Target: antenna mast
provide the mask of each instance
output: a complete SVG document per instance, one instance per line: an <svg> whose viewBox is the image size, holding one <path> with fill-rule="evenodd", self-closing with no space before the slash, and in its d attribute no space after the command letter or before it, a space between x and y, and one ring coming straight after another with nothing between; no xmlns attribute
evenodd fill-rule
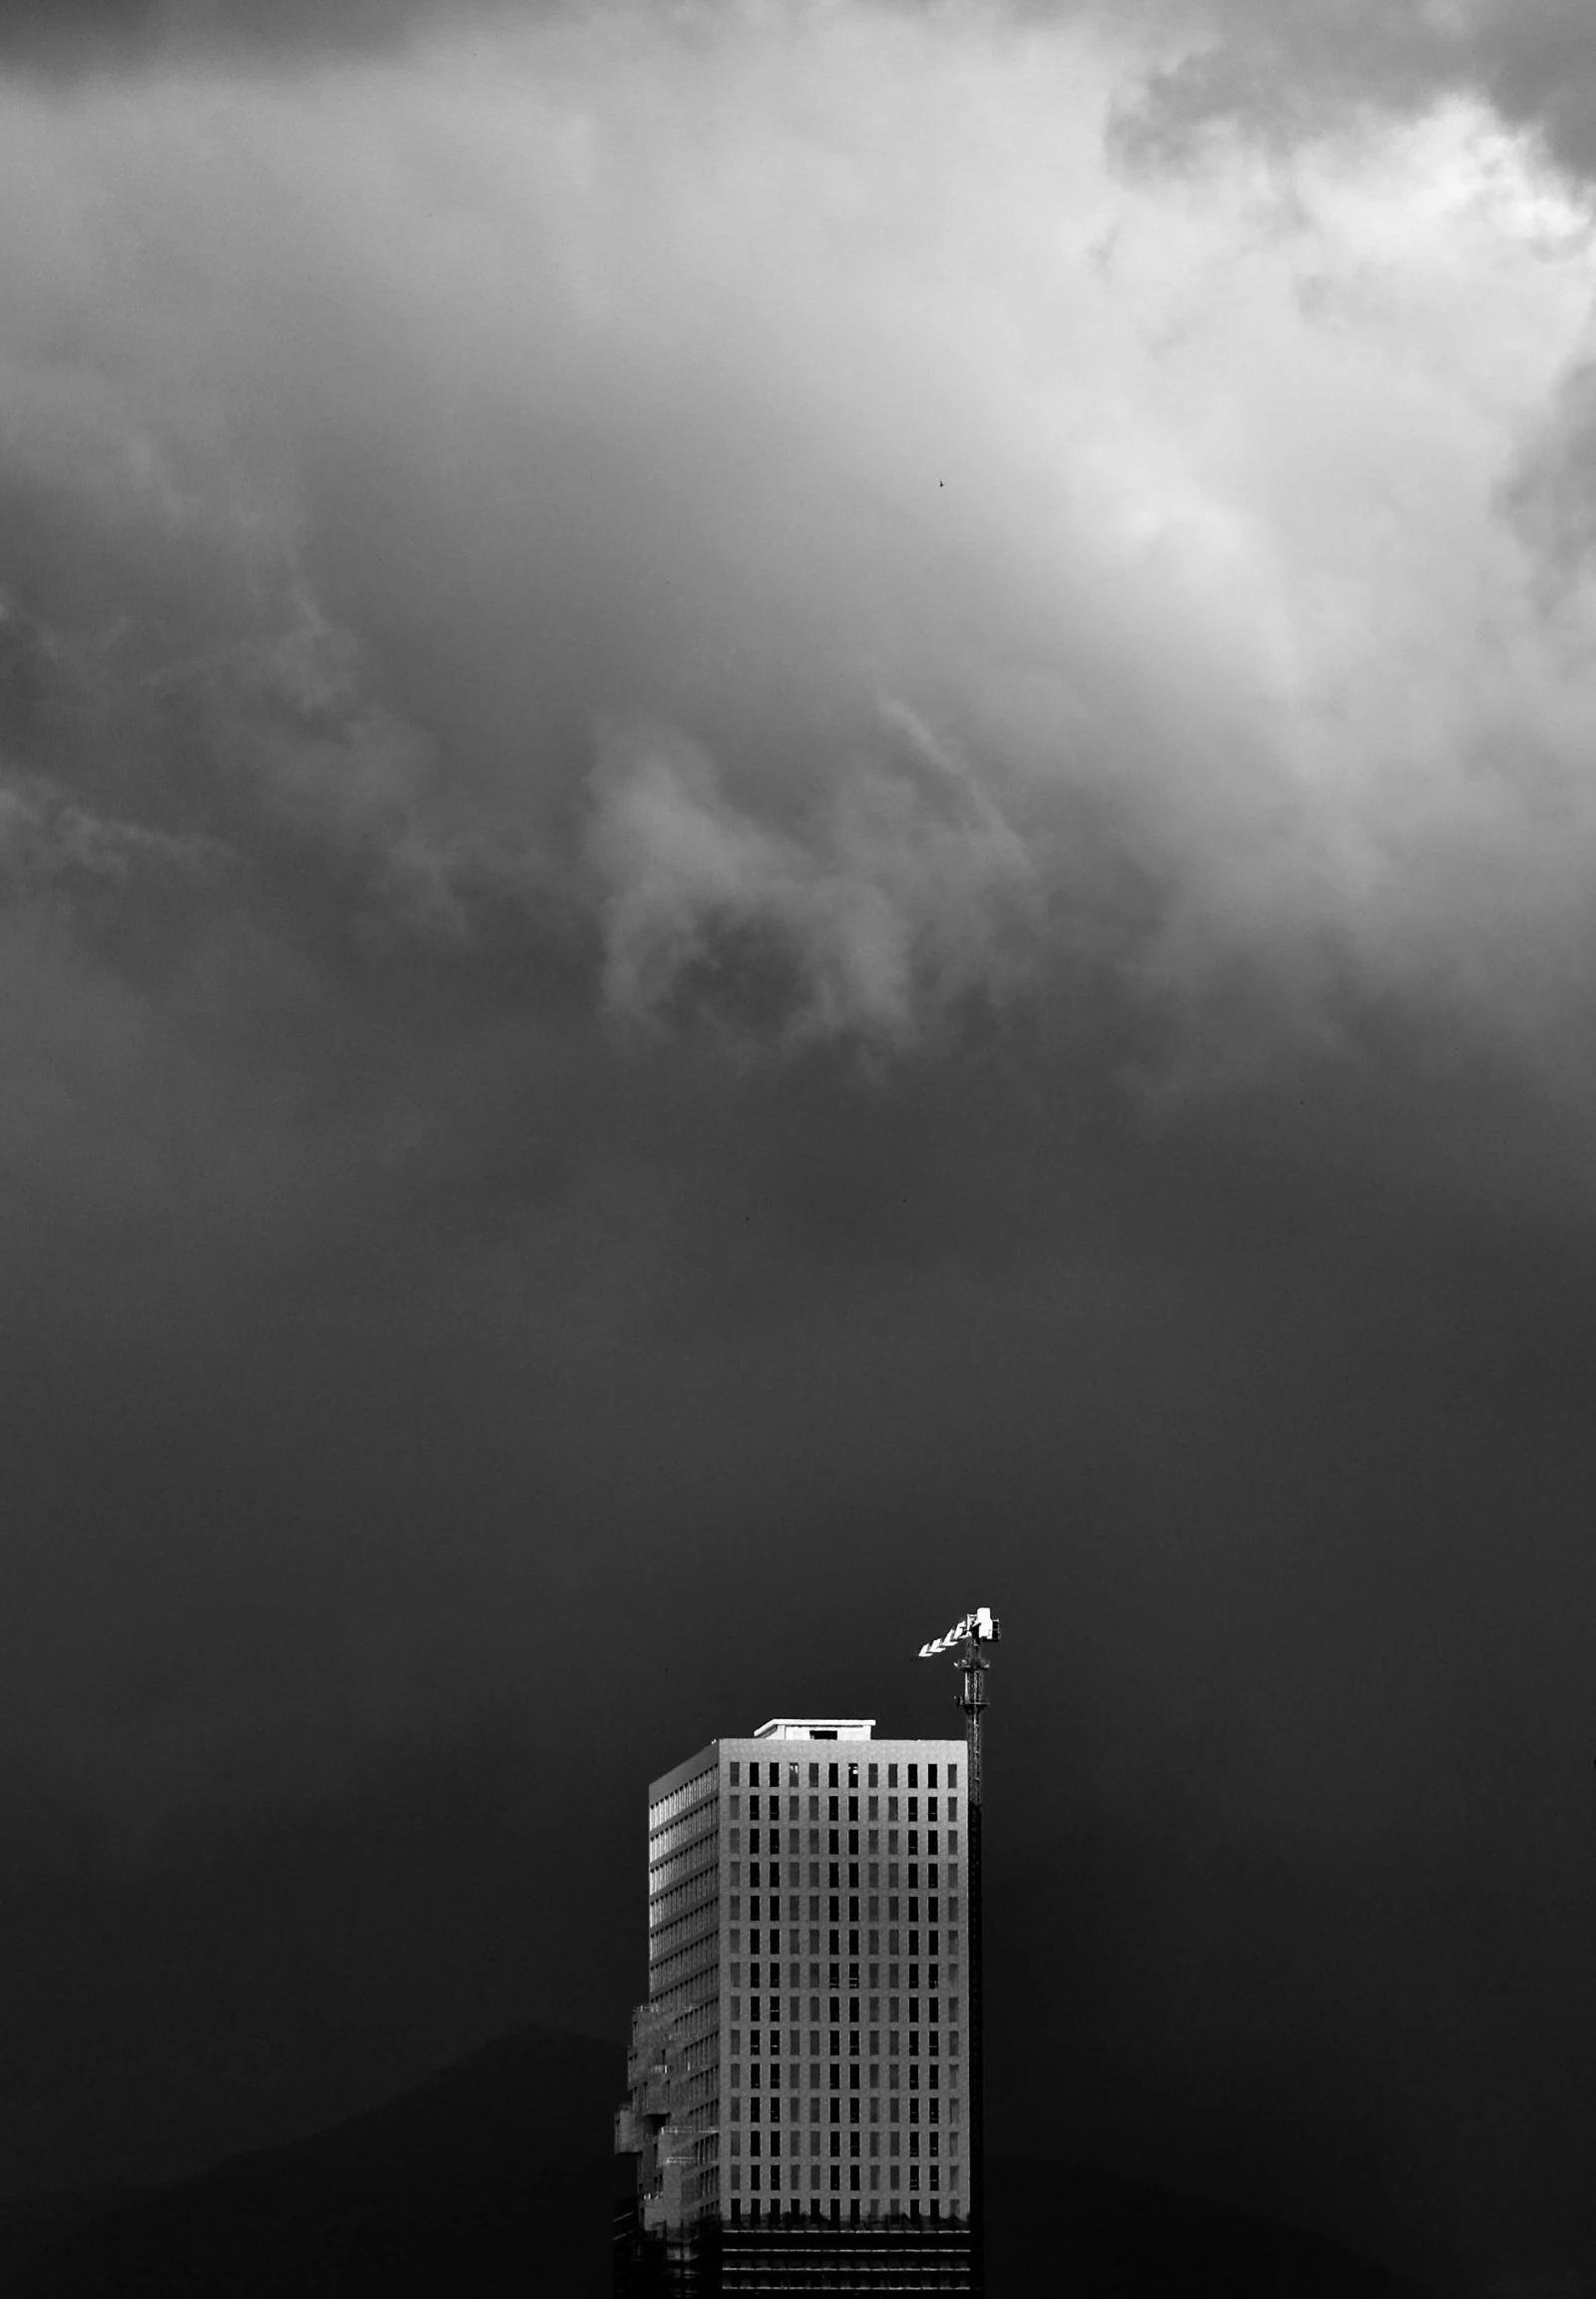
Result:
<svg viewBox="0 0 1596 2299"><path fill-rule="evenodd" d="M984 2127L983 2082L984 2039L982 1890L983 1725L987 1701L985 1676L991 1662L981 1652L982 1644L1000 1640L1000 1625L986 1606L971 1611L944 1636L921 1646L919 1658L952 1652L961 1676L961 1688L954 1701L966 1718L968 1823L967 1828L968 1961L970 2131L970 2202L972 2291L984 2293Z"/></svg>

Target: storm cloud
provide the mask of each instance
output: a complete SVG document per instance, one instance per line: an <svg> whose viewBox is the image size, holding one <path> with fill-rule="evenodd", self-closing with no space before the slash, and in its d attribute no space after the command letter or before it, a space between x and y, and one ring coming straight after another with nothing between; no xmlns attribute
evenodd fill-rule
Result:
<svg viewBox="0 0 1596 2299"><path fill-rule="evenodd" d="M1293 1035L1325 1028L1327 974L1511 1035L1578 1017L1587 855L1581 571L1536 509L1576 501L1589 217L1581 192L1467 95L1269 153L1233 137L1177 183L1116 166L1109 126L1148 61L1076 26L825 13L671 24L622 16L419 38L401 56L262 77L198 61L48 99L14 86L7 125L8 619L16 862L32 886L183 867L276 944L299 939L302 878L340 879L364 935L471 947L479 911L602 960L611 1007L715 1009L717 937L753 937L787 1027L908 1042L973 990L1000 1005L1057 967L1083 976L1106 959L1127 998L1176 1002L1199 1037L1219 975L1267 975ZM111 796L105 722L124 756Z"/></svg>

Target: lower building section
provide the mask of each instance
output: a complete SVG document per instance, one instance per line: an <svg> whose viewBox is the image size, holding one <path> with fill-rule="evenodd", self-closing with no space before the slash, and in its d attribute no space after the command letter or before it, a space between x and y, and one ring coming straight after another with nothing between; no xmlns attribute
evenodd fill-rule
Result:
<svg viewBox="0 0 1596 2299"><path fill-rule="evenodd" d="M787 2215L725 2221L709 2217L678 2233L647 2232L635 2204L624 2205L616 2216L614 2292L619 2299L722 2299L723 2294L761 2293L975 2292L976 2286L969 2221L900 2217L876 2220Z"/></svg>
<svg viewBox="0 0 1596 2299"><path fill-rule="evenodd" d="M632 2197L617 2207L614 2218L613 2299L708 2299L718 2292L716 2247L705 2244L706 2221L675 2229L647 2228L640 2200Z"/></svg>

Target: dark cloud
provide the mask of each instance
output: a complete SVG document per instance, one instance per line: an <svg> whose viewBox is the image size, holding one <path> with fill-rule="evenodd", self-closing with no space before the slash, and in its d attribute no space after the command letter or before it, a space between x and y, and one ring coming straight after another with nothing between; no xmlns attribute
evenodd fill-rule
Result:
<svg viewBox="0 0 1596 2299"><path fill-rule="evenodd" d="M1147 69L1120 109L1117 140L1123 157L1179 154L1195 136L1222 124L1240 125L1278 147L1358 115L1407 114L1460 95L1481 97L1508 123L1538 136L1555 160L1583 178L1596 166L1596 44L1581 0L1146 0L1135 9L1097 10L1089 0L1020 0L995 17L1054 29L1104 13L1118 32L1147 42ZM578 21L595 13L568 0L481 0L481 5L443 8L437 0L5 0L0 9L0 52L19 66L78 70L219 52L284 59L390 53L439 24L496 26ZM701 28L737 22L737 8L716 6L682 14Z"/></svg>
<svg viewBox="0 0 1596 2299"><path fill-rule="evenodd" d="M356 54L400 45L415 25L434 11L434 0L5 0L0 7L0 51L17 67L55 72L127 68L186 53L226 50L272 57ZM549 14L543 0L525 0L528 13Z"/></svg>
<svg viewBox="0 0 1596 2299"><path fill-rule="evenodd" d="M1178 160L1214 128L1241 127L1283 153L1301 138L1356 121L1406 115L1458 98L1482 99L1509 125L1537 137L1553 160L1582 179L1596 166L1596 41L1580 0L1488 0L1481 6L1447 0L1340 0L1329 7L1312 0L1171 0L1140 12L1165 49L1119 116L1118 148L1125 158Z"/></svg>

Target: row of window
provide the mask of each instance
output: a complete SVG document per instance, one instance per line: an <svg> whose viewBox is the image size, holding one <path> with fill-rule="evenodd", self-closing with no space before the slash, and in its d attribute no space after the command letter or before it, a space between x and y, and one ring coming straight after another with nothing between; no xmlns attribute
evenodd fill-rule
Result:
<svg viewBox="0 0 1596 2299"><path fill-rule="evenodd" d="M808 2059L845 2056L840 2038L846 2033L846 2056L856 2058L865 2054L861 2046L860 2036L868 2036L867 2055L874 2058L881 2054L881 2034L887 2035L886 2056L893 2059L903 2055L898 2038L907 2034L909 2056L920 2056L920 2035L926 2035L930 2052L936 2052L939 2029L926 2025L845 2029L748 2029L748 2057L760 2060L762 2032L769 2037L769 2056L774 2060L783 2057L783 2034L787 2032L789 2052L794 2059L803 2056L802 2039L806 2031ZM743 2056L743 2030L730 2029L729 2051L736 2059ZM950 1999L949 2026L957 2016L957 2004ZM937 2018L936 2000L930 2000L931 2018Z"/></svg>
<svg viewBox="0 0 1596 2299"><path fill-rule="evenodd" d="M873 1992L881 1988L881 1964L871 1962L865 1969L855 1962L844 1967L840 1962L827 1966L829 1991L836 1993L845 1985L851 1994L859 1993L861 1968L867 1972L866 1987ZM918 1993L923 1969L927 1991L938 1991L941 1967L936 1963L893 1963L886 1967L888 1990L897 1990L906 1969L908 1990ZM766 1968L769 1988L776 1990L783 1986L782 1964L772 1961ZM801 1985L803 1967L795 1963L789 1967L787 1985L795 1990ZM814 1961L807 1966L809 1990L819 1990L821 1965ZM949 1928L945 1939L950 1956L957 1958L959 1947L958 1929ZM761 1966L749 1965L749 1988L757 1990L761 1983ZM926 1937L930 1957L939 1954L940 1934L932 1933ZM958 1983L957 1965L949 1964L948 1985L955 1988ZM910 1935L911 1956L919 1956L919 1934ZM739 1989L743 1984L740 1965L733 1970L732 1984ZM781 2018L778 1999L772 1997L772 2020ZM801 2014L795 2008L787 2016L796 2022ZM741 1997L732 2015L741 2019ZM751 2011L751 2019L758 2019L758 2011Z"/></svg>
<svg viewBox="0 0 1596 2299"><path fill-rule="evenodd" d="M775 1824L783 1819L782 1796L773 1794L762 1800L758 1794L748 1798L748 1820L757 1822L763 1819ZM888 1823L905 1819L916 1824L921 1818L919 1797L910 1795L905 1801L892 1794L886 1798ZM932 1794L925 1799L925 1819L930 1823L945 1818L950 1822L958 1818L958 1799L954 1794L941 1799ZM834 1794L828 1798L825 1817L832 1825L844 1819L856 1825L860 1817L858 1796L847 1796L845 1815L840 1808L842 1800ZM880 1821L880 1797L872 1795L865 1798L864 1820L874 1823ZM797 1823L802 1816L800 1796L788 1795L786 1819ZM729 1820L743 1820L743 1798L734 1792L729 1799ZM811 1823L821 1819L819 1796L809 1795L807 1817ZM906 1800L906 1812L899 1809Z"/></svg>
<svg viewBox="0 0 1596 2299"><path fill-rule="evenodd" d="M771 1952L780 1954L780 1937L775 1928L782 1913L778 1894L770 1895L769 1912L772 1925ZM831 1893L828 1902L828 1925L839 1928L843 1922L839 1893ZM744 1913L740 1894L731 1894L727 1915L733 1927L740 1926ZM926 1920L931 1926L939 1925L942 1911L934 1892L926 1904ZM860 1918L858 1895L848 1897L846 1924L857 1928ZM895 1892L888 1901L887 1913L889 1924L897 1925L903 1910ZM866 1922L878 1926L880 1915L879 1899L873 1894L868 1898ZM918 1896L908 1899L907 1916L910 1925L918 1926L922 1912ZM820 1921L820 1897L810 1895L808 1912L811 1925ZM799 1895L791 1895L787 1915L795 1925L799 1915ZM758 1895L751 1895L747 1914L758 1925L761 1913ZM958 1923L957 1895L948 1898L947 1913L950 1926ZM740 1931L733 1929L731 1953L742 1954ZM871 1954L879 1953L879 1933L870 1932ZM817 1953L818 1934L810 1932L810 1953ZM788 1940L790 1953L799 1945L796 1931ZM752 1953L759 1953L759 1934L752 1934ZM831 1954L837 1954L836 1931L831 1934ZM856 1931L849 1930L849 1942L856 1942ZM850 1956L858 1953L855 1943L847 1950ZM918 1886L911 1879L912 1890L917 1896ZM895 1944L888 1953L896 1953Z"/></svg>
<svg viewBox="0 0 1596 2299"><path fill-rule="evenodd" d="M781 1986L781 1932L773 1926L768 1936L771 1961L766 1968L771 1986ZM950 1955L958 1954L957 1902L949 1899L950 1923L946 1938ZM919 1958L922 1932L911 1928L906 1935L906 1953L912 1959ZM851 1929L845 1933L847 1957L852 1961L859 1957L860 1933ZM905 1937L899 1930L887 1932L887 1955L897 1958ZM927 1955L933 1958L939 1954L940 1931L930 1930L924 1934ZM880 1955L881 1935L876 1929L866 1933L868 1955L873 1958ZM838 1944L845 1935L839 1930L828 1932L829 1956L835 1960L842 1954ZM734 1929L730 1936L730 1954L734 1959L742 1956L742 1932ZM762 1931L754 1928L749 1935L751 1956L760 1958ZM801 1933L793 1929L788 1935L789 1954L798 1954L801 1943ZM734 1961L729 1975L733 1988L743 1986L742 1964ZM808 1936L809 1956L819 1955L820 1932L811 1929ZM755 1961L749 1967L749 1986L761 1985L761 1965ZM834 1960L828 1968L831 1987L836 1988L842 1965ZM856 1962L848 1962L848 1986L856 1991L858 1968ZM789 1967L791 1987L798 1984L799 1966ZM818 1966L810 1964L811 1986Z"/></svg>
<svg viewBox="0 0 1596 2299"><path fill-rule="evenodd" d="M805 2118L800 2099L787 2100L787 2123L792 2124L826 2122L830 2124L878 2124L880 2120L880 2094L871 2091L868 2112L864 2112L864 2096L858 2092L848 2093L848 2113L841 2112L841 2094L834 2092L827 2101L825 2115L821 2115L821 2095L809 2091L809 2111ZM908 2099L908 2123L920 2123L920 2107L928 2124L941 2124L944 2103L934 2091L923 2101L916 2093ZM892 2095L885 2103L887 2123L903 2123L903 2101ZM952 2088L947 2096L947 2123L959 2123L959 2092ZM770 2110L763 2122L782 2123L782 2101L772 2096L763 2103ZM735 2124L743 2123L743 2100L727 2101L727 2119ZM747 2101L750 2125L759 2122L762 2104L756 2091Z"/></svg>
<svg viewBox="0 0 1596 2299"><path fill-rule="evenodd" d="M888 2189L900 2189L902 2169L906 2168L908 2190L915 2193L920 2189L921 2165L912 2163L904 2167L897 2164L888 2164ZM780 2191L783 2182L781 2165L748 2165L750 2189L760 2189L763 2172L768 2174L770 2189ZM850 2191L860 2191L862 2169L868 2169L870 2191L880 2191L880 2164L864 2166L853 2164L848 2166ZM938 2190L942 2185L943 2165L926 2164L926 2190ZM946 2165L946 2189L955 2196L960 2190L960 2165ZM796 2190L803 2186L802 2166L789 2166L788 2188ZM744 2165L732 2164L728 2175L733 2191L741 2188ZM820 2186L821 2165L811 2164L808 2168L808 2186L812 2191ZM829 2166L829 2186L839 2188L841 2165ZM739 2216L739 2203L733 2200L732 2217Z"/></svg>
<svg viewBox="0 0 1596 2299"><path fill-rule="evenodd" d="M819 2195L809 2195L809 2210L777 2194L766 2203L757 2195L735 2195L726 2207L737 2225L769 2225L770 2229L812 2221L841 2225L841 2198L834 2194L828 2203ZM923 2220L933 2224L960 2225L959 2199L949 2203L945 2222L939 2196L933 2194L922 2210L920 2195L911 2195L905 2203L899 2194L885 2200L878 2195L854 2195L848 2202L847 2226L884 2221L905 2221L912 2228ZM953 2281L946 2290L962 2290L966 2285ZM909 2237L921 2245L925 2237Z"/></svg>
<svg viewBox="0 0 1596 2299"><path fill-rule="evenodd" d="M961 2031L955 2028L946 2030L884 2031L888 2036L887 2089L899 2089L901 2069L907 2066L909 2089L919 2089L922 2034L924 2041L928 2087L939 2087L941 2042L945 2032L948 2057L955 2060L961 2052ZM819 2088L825 2068L830 2091L840 2091L842 2070L846 2068L848 2090L881 2090L881 2059L868 2057L859 2047L859 2031L850 2031L848 2058L814 2056L807 2060L809 2088ZM784 2063L790 2090L799 2088L803 2062L796 2057L789 2062L752 2060L746 2064L750 2089L761 2089L764 2068L764 2087L774 2093L782 2087ZM731 2090L742 2090L745 2063L734 2059L730 2064ZM906 2061L898 2047L902 2033L908 2037L908 2056ZM872 2035L870 2050L878 2051L878 2036ZM867 2086L860 2076L867 2064ZM952 2070L950 2081L957 2082L957 2070Z"/></svg>
<svg viewBox="0 0 1596 2299"><path fill-rule="evenodd" d="M868 1868L867 1890L878 1890L881 1884L879 1859L824 1862L827 1869L826 1886L831 1891L860 1889L860 1866ZM781 1860L767 1861L763 1880L759 1860L748 1862L748 1882L755 1887L781 1888L783 1881ZM923 1862L925 1886L934 1891L940 1887L940 1857ZM743 1860L734 1857L729 1863L728 1887L737 1891L743 1883ZM896 1890L903 1879L899 1873L905 1864L894 1859L888 1861L887 1888ZM920 1863L917 1859L907 1862L907 1888L917 1891L921 1886ZM820 1886L821 1862L812 1859L808 1864L808 1883L811 1888ZM789 1862L788 1883L795 1888L800 1884L800 1861ZM948 1887L958 1883L957 1862L951 1858L946 1861ZM702 1887L694 1884L691 1897L695 1906L702 1897ZM937 1853L936 1831L929 1832L929 1851ZM655 1909L667 1895L657 1892L650 1901ZM949 1853L956 1852L956 1832L950 1832ZM840 1871L846 1867L845 1888Z"/></svg>
<svg viewBox="0 0 1596 2299"><path fill-rule="evenodd" d="M869 2096L867 2116L863 2096L854 2093L847 2098L848 2115L843 2119L841 2094L829 2096L827 2116L821 2118L821 2097L813 2091L808 2095L808 2111L805 2119L800 2098L789 2098L786 2120L790 2123L827 2121L833 2125L880 2124L883 2099L877 2094ZM934 2089L923 2100L918 2094L907 2098L907 2123L918 2127L923 2103L925 2123L932 2126L940 2125L942 2100ZM902 2122L904 2101L893 2094L885 2102L888 2111L885 2120L891 2124ZM763 2103L768 2110L763 2119L773 2124L783 2121L781 2097L773 2095ZM747 2098L747 2121L758 2124L762 2119L762 2099L757 2093ZM956 2089L947 2097L948 2123L959 2124L962 2103ZM744 2101L735 2096L729 2100L729 2120L733 2125L742 2121Z"/></svg>
<svg viewBox="0 0 1596 2299"><path fill-rule="evenodd" d="M661 1826L718 1793L719 1785L718 1770L712 1766L649 1807L650 1829Z"/></svg>
<svg viewBox="0 0 1596 2299"><path fill-rule="evenodd" d="M800 1762L797 1760L755 1760L748 1761L748 1787L757 1789L761 1784L763 1761L765 1782L773 1789L782 1786L784 1779L792 1790L800 1786ZM845 1769L841 1759L826 1764L826 1786L834 1791L842 1785L839 1774ZM845 1761L846 1789L856 1791L859 1785L860 1760ZM879 1788L880 1764L868 1760L864 1766L867 1788ZM820 1788L821 1763L811 1760L807 1765L807 1784L810 1789ZM906 1784L909 1789L919 1788L919 1762L906 1763ZM886 1767L888 1789L899 1787L900 1763L890 1761ZM742 1786L742 1761L730 1760L730 1785L735 1788ZM938 1785L938 1763L925 1764L926 1788L935 1789ZM945 1764L947 1788L958 1787L957 1761Z"/></svg>
<svg viewBox="0 0 1596 2299"><path fill-rule="evenodd" d="M800 2056L802 2030L798 2027L751 2027L748 2031L748 2054L752 2060L759 2058L759 2035L770 2034L772 2059L782 2058L782 2034L787 2034L794 2059ZM924 2027L940 2027L943 2023L938 1996L928 1996L923 2000L927 2015L920 2019L920 2003L909 2001L906 2033L915 2035ZM842 2047L836 2037L845 2032L839 2027L809 2027L809 2058L821 2058L821 2035L830 2033L830 2058L839 2059ZM861 2034L869 2034L871 2055L880 2051L880 2043L876 2043L877 2027L848 2027L848 2058L857 2060L857 2041ZM735 2026L732 2032L732 2052L736 2058L743 2056L743 2029ZM947 2000L947 2026L959 2017L959 1998L951 1996ZM895 2002L889 2016L894 2025L887 2025L887 2034L899 2033L899 2012ZM848 2012L856 2021L860 2003L856 1996L848 2005ZM887 2057L897 2057L897 2043L887 2043ZM880 2018L878 2012L871 2012L871 2018Z"/></svg>
<svg viewBox="0 0 1596 2299"><path fill-rule="evenodd" d="M825 1851L833 1860L845 1851L848 1857L857 1858L860 1852L860 1831L857 1827L847 1829L845 1847L840 1828L828 1829ZM757 1856L763 1849L776 1856L783 1850L780 1827L764 1830L765 1846L760 1828L749 1829L747 1851ZM920 1852L920 1831L910 1828L904 1845L901 1831L894 1827L887 1830L887 1853L896 1854L902 1849L915 1856ZM735 1826L730 1829L729 1852L736 1856L744 1850L743 1831ZM881 1851L879 1828L868 1828L865 1849L872 1857ZM811 1857L821 1854L820 1829L809 1828L807 1850ZM792 1856L800 1853L800 1830L789 1829L787 1849ZM925 1849L928 1854L937 1855L939 1848L938 1831L934 1828L927 1831ZM954 1854L958 1849L956 1831L949 1830L947 1850Z"/></svg>
<svg viewBox="0 0 1596 2299"><path fill-rule="evenodd" d="M651 1813L649 1837L649 1856L651 1865L679 1848L695 1843L705 1836L713 1837L722 1823L719 1798L694 1807L684 1814L663 1822L657 1822Z"/></svg>
<svg viewBox="0 0 1596 2299"><path fill-rule="evenodd" d="M817 2195L809 2196L806 2213L802 2201L733 2196L728 2206L731 2222L778 2225L817 2221L838 2225L842 2220L841 2200L834 2192L827 2202ZM884 2202L878 2193L862 2198L855 2193L847 2205L847 2223L852 2225L883 2220L914 2224L922 2221L922 2202L918 2194L905 2201L895 2194ZM942 2207L940 2198L932 2195L923 2205L924 2218L933 2225L940 2220ZM962 2215L956 2195L949 2205L947 2219L956 2224Z"/></svg>
<svg viewBox="0 0 1596 2299"><path fill-rule="evenodd" d="M869 2024L881 2021L880 1996L845 1998L835 1993L828 1999L828 2012L822 2012L822 1997L810 1995L807 2016L810 2023L860 2024L861 2007L867 2000ZM782 1999L772 1995L762 2023L776 2027L783 2023ZM788 2001L787 2021L797 2026L802 2019L802 1999L795 1996ZM887 2019L896 2025L902 2017L899 1996L888 1996ZM747 2001L750 2025L762 2024L760 1998L753 1996ZM920 2024L920 1998L916 1995L908 1998L908 2024ZM733 1995L730 2011L732 2022L742 2023L745 1999ZM929 1998L929 2022L939 2021L938 1997ZM939 1967L927 1967L928 1987L937 1988ZM949 2021L958 2018L958 1997L949 1997ZM889 1985L898 1987L898 1967L890 1967ZM911 1968L910 1988L918 1989L918 1967ZM872 1972L872 1986L879 1986L877 1966ZM950 1969L950 1984L956 1986L957 1972Z"/></svg>
<svg viewBox="0 0 1596 2299"><path fill-rule="evenodd" d="M939 2159L941 2131L912 2128L906 2134L895 2126L886 2132L888 2157L900 2157L907 2139L906 2155L912 2160L920 2160L922 2137L927 2159ZM761 2157L763 2143L768 2140L768 2152L773 2158L783 2155L783 2134L779 2129L765 2132L752 2127L746 2134L750 2157ZM859 2159L867 2135L869 2159L880 2159L882 2131L874 2127L866 2134L855 2128L849 2131L848 2159ZM787 2155L796 2158L804 2154L802 2131L793 2128L787 2135ZM812 2127L808 2134L807 2155L812 2159L821 2155L821 2131ZM833 2128L829 2133L829 2157L841 2159L841 2131ZM730 2134L730 2153L734 2158L741 2155L745 2133L737 2129ZM947 2135L949 2157L958 2158L961 2135L958 2130L950 2130Z"/></svg>
<svg viewBox="0 0 1596 2299"><path fill-rule="evenodd" d="M912 2027L939 2027L943 2020L943 1999L938 1996L887 1996L887 2023ZM830 2026L860 2027L867 2015L872 2028L880 2019L880 1996L831 1996L830 2001ZM751 2036L758 2036L763 2024L774 2038L782 2031L782 2006L779 1998L771 1997L771 2012L759 2019L759 1998L755 1996L747 2007ZM813 1996L809 1999L809 2020L825 2025L824 1998ZM799 2023L802 1999L795 1995L787 2012L788 2023ZM947 1997L947 2024L959 2017L959 1997ZM741 1996L733 1996L732 2018L741 2019ZM757 2040L749 2048L759 2054ZM909 2005L905 2014L900 2005ZM919 2016L924 2004L924 2020Z"/></svg>

